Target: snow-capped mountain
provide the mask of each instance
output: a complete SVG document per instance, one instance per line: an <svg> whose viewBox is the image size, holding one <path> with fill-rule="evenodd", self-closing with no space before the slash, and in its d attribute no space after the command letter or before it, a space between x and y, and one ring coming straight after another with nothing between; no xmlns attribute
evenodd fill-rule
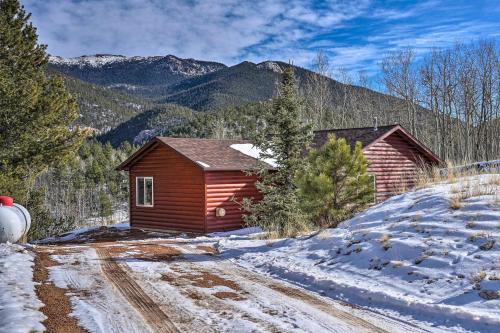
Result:
<svg viewBox="0 0 500 333"><path fill-rule="evenodd" d="M133 85L162 85L175 83L183 79L206 74L226 68L224 64L206 61L200 61L193 59L183 59L172 55L143 57L139 56L128 57L121 55L98 54L94 55L87 55L71 58L65 58L57 56L49 56L49 66L61 73L92 83L103 85L111 85L124 84Z"/></svg>
<svg viewBox="0 0 500 333"><path fill-rule="evenodd" d="M134 59L135 60L139 60L144 58L142 57L128 57L120 55L114 55L100 54L98 55L87 55L76 57L70 58L66 58L58 56L49 56L49 63L56 65L76 66L83 67L87 66L94 67L101 67L104 65L112 63L121 62Z"/></svg>

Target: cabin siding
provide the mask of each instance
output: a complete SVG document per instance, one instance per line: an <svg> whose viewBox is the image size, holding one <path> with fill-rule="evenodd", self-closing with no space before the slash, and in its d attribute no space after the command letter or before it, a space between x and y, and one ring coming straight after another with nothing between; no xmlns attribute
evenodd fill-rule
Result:
<svg viewBox="0 0 500 333"><path fill-rule="evenodd" d="M130 195L130 216L131 226L135 228L173 230L177 230L189 232L205 232L204 220L205 214L205 197L203 172L201 168L167 146L156 144L151 147L148 153L131 166L129 173ZM136 205L136 177L153 177L153 207L141 207Z"/></svg>
<svg viewBox="0 0 500 333"><path fill-rule="evenodd" d="M255 161L231 148L233 141L171 138L156 138L144 146L120 165L120 169L129 171L129 182L130 186L129 207L131 226L136 228L180 231L200 233L237 229L244 225L240 201L246 197L258 201L263 197L255 187L256 177L239 170L250 169ZM432 165L440 163L440 159L398 126L390 126L381 131L366 128L341 130L349 139L351 146L358 140L366 145L363 152L369 163L368 171L375 177L376 201L380 202L402 190L415 186L415 175L421 164ZM142 207L136 205L136 177L153 177L153 207ZM316 137L316 146L321 146L331 131L321 131L321 135ZM216 216L216 208L224 208L226 216Z"/></svg>
<svg viewBox="0 0 500 333"><path fill-rule="evenodd" d="M397 132L395 132L372 145L363 151L364 155L369 163L368 172L375 176L376 198L377 202L383 201L402 190L410 188L415 185L415 175L422 163L433 164L433 162L420 152L416 146L412 144Z"/></svg>
<svg viewBox="0 0 500 333"><path fill-rule="evenodd" d="M237 229L242 227L244 223L242 216L243 213L240 206L236 201L240 202L245 197L253 198L259 201L262 197L255 186L256 176L250 176L241 171L205 171L206 203L206 232ZM226 212L226 216L220 217L216 216L216 208L224 208Z"/></svg>

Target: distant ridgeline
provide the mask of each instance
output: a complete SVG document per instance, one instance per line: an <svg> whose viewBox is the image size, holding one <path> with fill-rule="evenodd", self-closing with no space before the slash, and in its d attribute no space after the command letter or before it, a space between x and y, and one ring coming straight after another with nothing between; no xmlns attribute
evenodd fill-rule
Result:
<svg viewBox="0 0 500 333"><path fill-rule="evenodd" d="M98 135L101 141L110 141L115 147L124 141L139 144L156 135L229 138L245 136L258 125L258 117L267 102L275 95L277 82L284 67L292 65L281 62L266 61L259 64L244 62L230 67L220 63L178 58L172 55L149 57L128 57L113 55L95 55L67 59L59 57L51 57L47 70L50 74L56 72L65 76L69 90L74 94L80 107L79 125L87 127ZM304 117L318 128L339 127L372 126L374 117L378 118L379 124L405 123L406 118L402 111L402 100L365 88L341 83L296 66L295 73L300 83L300 90L307 99L318 89L314 85L320 84L329 91L323 115L305 113ZM430 113L426 110L420 114L419 133L426 133L432 129ZM425 142L426 136L415 133Z"/></svg>

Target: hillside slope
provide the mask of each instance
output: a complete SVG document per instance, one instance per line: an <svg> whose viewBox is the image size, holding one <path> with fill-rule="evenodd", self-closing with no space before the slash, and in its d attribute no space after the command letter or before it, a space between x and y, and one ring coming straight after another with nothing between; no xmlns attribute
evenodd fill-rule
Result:
<svg viewBox="0 0 500 333"><path fill-rule="evenodd" d="M396 196L368 210L341 224L335 229L327 229L313 237L275 241L271 243L246 237L233 237L220 242L223 255L236 261L241 265L290 281L333 298L383 311L393 310L418 320L455 331L495 332L500 328L500 175L483 175L464 179L450 184L444 183ZM451 203L456 199L460 205Z"/></svg>
<svg viewBox="0 0 500 333"><path fill-rule="evenodd" d="M64 78L68 91L75 97L79 107L79 117L76 124L93 128L100 132L106 132L124 122L148 109L152 108L156 104L146 100L132 95L82 81L65 75Z"/></svg>
<svg viewBox="0 0 500 333"><path fill-rule="evenodd" d="M159 105L136 115L130 119L119 124L114 128L100 136L99 139L102 142L109 142L115 147L119 146L122 142L127 141L134 144L141 144L155 136L168 136L171 129L185 124L194 119L196 112L188 108L173 104Z"/></svg>
<svg viewBox="0 0 500 333"><path fill-rule="evenodd" d="M299 83L299 89L303 97L311 97L311 77L318 78L317 74L305 69L282 62L268 61L257 64L245 62L229 67L219 63L177 58L171 55L163 57L130 57L103 55L97 55L66 59L51 56L47 71L60 73L68 78L70 91L78 98L82 112L80 124L105 131L112 130L120 139L116 140L107 135L107 139L117 142L125 138L135 138L140 131L155 130L155 128L138 128L139 124L155 123L160 127L169 127L171 123L177 121L167 119L169 115L175 118L179 115L170 111L161 117L166 124L158 124L156 120L147 121L134 117L148 110L158 110L147 114L156 118L163 104L171 105L175 104L198 111L215 111L267 101L276 95L278 83L282 72L286 67L293 66ZM372 126L375 116L380 125L399 123L409 128L408 118L402 100L366 88L345 84L326 77L326 82L331 96L328 99L327 114L323 114L322 126L349 127ZM429 135L433 130L432 114L423 108L418 114L416 136L426 144L430 143ZM310 109L306 111L310 120L318 117ZM140 129L132 133L126 129ZM127 121L131 123L117 127ZM191 132L185 135L196 135ZM164 110L172 110L168 107Z"/></svg>
<svg viewBox="0 0 500 333"><path fill-rule="evenodd" d="M231 106L242 105L251 102L261 101L273 98L279 77L277 73L250 62L244 62L237 65L230 67L205 75L187 79L177 84L170 86L166 91L167 96L162 101L186 106L201 111L213 110Z"/></svg>

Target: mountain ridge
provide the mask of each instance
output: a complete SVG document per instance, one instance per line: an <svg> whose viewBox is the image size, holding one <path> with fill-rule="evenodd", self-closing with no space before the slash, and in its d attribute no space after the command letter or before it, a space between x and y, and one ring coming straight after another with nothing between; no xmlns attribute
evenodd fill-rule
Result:
<svg viewBox="0 0 500 333"><path fill-rule="evenodd" d="M246 126L245 113L250 111L244 106L268 101L276 95L281 74L285 68L293 66L301 95L310 102L309 98L314 95L314 81L321 77L328 90L328 113L318 126L340 127L372 126L374 117L378 118L379 124L400 123L408 126L404 105L400 99L368 88L343 83L288 63L270 60L257 63L246 61L230 66L214 62L179 58L174 55L146 57L128 57L117 55L93 55L67 59L51 57L48 67L48 71L60 73L73 83L70 90L79 100L82 115L80 123L99 129L102 137L116 145L122 140L136 140L140 133L164 133L168 135L178 133L181 129L183 135L215 135L202 129L204 123L211 121L209 117L198 117L195 113L210 113L240 107L233 118L238 120L238 126ZM421 112L418 119L421 133L432 127L429 112ZM97 102L88 100L91 91L98 95ZM215 117L218 123L231 127L224 119ZM94 106L100 103L110 105L109 107ZM131 99L125 103L121 103L120 99ZM142 105L134 110L133 104ZM317 118L314 114L308 114L312 119ZM101 115L106 117L106 121L100 120ZM113 118L113 113L118 113L119 117ZM82 97L82 90L88 95ZM126 112L119 111L126 107Z"/></svg>

